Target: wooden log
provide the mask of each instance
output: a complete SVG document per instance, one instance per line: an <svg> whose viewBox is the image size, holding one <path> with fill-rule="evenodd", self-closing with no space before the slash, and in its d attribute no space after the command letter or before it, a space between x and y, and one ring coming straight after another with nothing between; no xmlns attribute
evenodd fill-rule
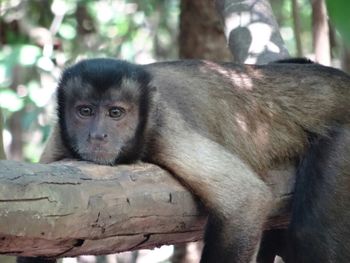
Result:
<svg viewBox="0 0 350 263"><path fill-rule="evenodd" d="M126 165L113 167L96 165L84 162L68 161L49 164L33 164L11 161L0 161L0 253L27 256L48 256L59 257L89 254L99 255L144 248L151 248L165 244L172 244L198 240L202 238L206 219L205 210L198 200L170 174L157 166L149 164ZM288 222L289 201L294 182L294 169L272 170L267 177L276 197L275 205L266 228L285 227Z"/></svg>

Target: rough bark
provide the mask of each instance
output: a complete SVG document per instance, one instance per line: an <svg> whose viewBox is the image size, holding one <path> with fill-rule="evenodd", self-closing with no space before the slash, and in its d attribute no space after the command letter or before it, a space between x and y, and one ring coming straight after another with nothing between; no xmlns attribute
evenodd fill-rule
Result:
<svg viewBox="0 0 350 263"><path fill-rule="evenodd" d="M47 165L22 163L13 161L0 161L0 253L31 256L72 256L84 254L106 254L118 252L197 240L202 238L206 217L204 210L190 193L168 173L155 165L143 164L113 167L95 165L82 162L64 162ZM284 227L289 221L289 200L294 180L294 169L270 171L268 182L276 196L276 202L265 229Z"/></svg>
<svg viewBox="0 0 350 263"><path fill-rule="evenodd" d="M228 43L235 62L253 64L262 64L290 56L281 37L278 26L273 14L270 4L267 0L216 0L216 6L225 27L225 32Z"/></svg>

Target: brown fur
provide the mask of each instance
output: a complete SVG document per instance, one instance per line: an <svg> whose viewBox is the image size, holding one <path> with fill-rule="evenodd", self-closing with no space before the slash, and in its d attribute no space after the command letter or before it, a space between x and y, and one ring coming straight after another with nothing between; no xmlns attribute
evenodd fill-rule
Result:
<svg viewBox="0 0 350 263"><path fill-rule="evenodd" d="M338 121L349 122L350 91L349 84L350 78L342 72L329 68L313 64L307 65L288 65L274 64L262 66L224 64L202 61L184 63L157 63L147 67L154 77L152 85L159 87L160 99L170 111L176 112L186 121L186 125L214 141L222 145L231 152L238 154L258 171L274 167L277 161L282 161L303 151L306 142L307 132L325 134L329 126ZM187 96L190 100L184 101Z"/></svg>

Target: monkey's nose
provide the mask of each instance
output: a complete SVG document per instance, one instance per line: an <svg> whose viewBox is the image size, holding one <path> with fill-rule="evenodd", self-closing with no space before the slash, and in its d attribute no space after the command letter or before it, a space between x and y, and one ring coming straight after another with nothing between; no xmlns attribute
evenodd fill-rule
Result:
<svg viewBox="0 0 350 263"><path fill-rule="evenodd" d="M89 139L92 140L103 141L107 141L108 135L107 133L93 133L95 132L89 134Z"/></svg>

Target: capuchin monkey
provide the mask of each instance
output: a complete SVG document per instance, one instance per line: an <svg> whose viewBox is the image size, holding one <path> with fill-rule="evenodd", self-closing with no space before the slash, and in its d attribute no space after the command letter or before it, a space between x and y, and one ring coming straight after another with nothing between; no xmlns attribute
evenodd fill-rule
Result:
<svg viewBox="0 0 350 263"><path fill-rule="evenodd" d="M124 61L109 59L92 59L82 61L66 69L63 74L58 89L58 123L42 157L43 164L69 157L105 165L127 164L140 160L158 165L169 171L195 194L199 197L209 212L209 217L205 237L205 244L201 259L202 263L230 262L241 263L256 262L263 226L274 203L273 194L267 182L270 170L295 161L313 151L319 151L319 159L307 158L301 165L304 172L300 174L301 186L295 191L301 196L294 199L294 212L298 214L292 220L291 231L295 231L295 240L306 239L308 243L295 246L298 261L288 258L292 262L314 262L308 254L313 241L319 245L311 250L324 256L320 262L348 262L350 251L347 247L350 237L346 211L349 205L347 175L348 141L349 135L341 131L334 134L334 127L346 127L350 121L350 77L341 71L315 64L285 63L275 63L267 65L242 65L195 60L136 65ZM320 172L324 162L335 164ZM309 138L316 138L318 147L314 150L314 140ZM311 199L304 204L304 196ZM333 252L341 254L331 257ZM311 226L312 219L317 221ZM327 177L329 172L332 178Z"/></svg>

